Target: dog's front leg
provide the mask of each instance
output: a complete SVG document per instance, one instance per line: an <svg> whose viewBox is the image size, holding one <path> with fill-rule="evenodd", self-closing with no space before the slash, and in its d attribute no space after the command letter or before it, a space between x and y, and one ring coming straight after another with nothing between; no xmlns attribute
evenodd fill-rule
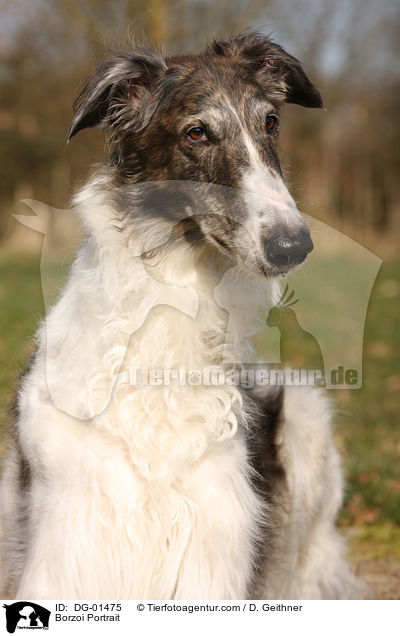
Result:
<svg viewBox="0 0 400 636"><path fill-rule="evenodd" d="M215 447L193 472L190 485L191 497L191 507L194 519L192 530L181 563L174 595L174 599L242 599L248 596L256 557L255 548L264 509L258 495L251 486L246 448L240 436Z"/></svg>
<svg viewBox="0 0 400 636"><path fill-rule="evenodd" d="M231 537L224 537L222 541L214 533L201 537L196 533L187 549L179 574L174 599L199 599L242 599L247 597L252 557L251 548L243 536L243 543L235 540L231 542Z"/></svg>

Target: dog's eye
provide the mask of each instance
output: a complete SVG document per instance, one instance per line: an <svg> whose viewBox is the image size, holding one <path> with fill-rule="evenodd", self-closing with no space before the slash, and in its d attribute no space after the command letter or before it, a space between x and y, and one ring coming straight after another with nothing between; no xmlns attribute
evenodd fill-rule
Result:
<svg viewBox="0 0 400 636"><path fill-rule="evenodd" d="M267 116L266 121L266 127L268 132L275 132L279 130L279 119L275 114L271 114Z"/></svg>
<svg viewBox="0 0 400 636"><path fill-rule="evenodd" d="M187 131L187 135L190 140L194 142L199 142L206 141L208 140L205 129L201 127L192 127Z"/></svg>

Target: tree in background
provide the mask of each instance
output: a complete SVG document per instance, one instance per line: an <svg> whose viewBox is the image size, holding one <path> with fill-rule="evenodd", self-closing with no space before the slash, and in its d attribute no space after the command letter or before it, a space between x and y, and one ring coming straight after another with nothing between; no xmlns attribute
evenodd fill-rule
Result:
<svg viewBox="0 0 400 636"><path fill-rule="evenodd" d="M0 158L3 179L0 188L0 233L5 233L17 201L25 196L37 198L57 207L67 207L72 190L87 176L87 166L103 157L103 140L100 133L89 133L73 144L65 147L65 135L72 113L72 101L92 67L93 57L104 55L104 46L116 46L127 29L139 40L145 39L154 44L161 43L167 52L197 51L212 36L222 36L251 27L268 32L303 61L307 70L321 87L329 113L310 114L295 108L283 122L282 131L283 158L290 156L289 179L304 211L331 222L359 239L368 241L367 230L390 233L398 224L399 129L397 123L400 90L397 59L399 10L394 0L357 0L353 2L321 0L224 0L217 3L210 0L148 0L145 9L139 0L39 0L16 0L12 3L0 0L1 99L0 108Z"/></svg>

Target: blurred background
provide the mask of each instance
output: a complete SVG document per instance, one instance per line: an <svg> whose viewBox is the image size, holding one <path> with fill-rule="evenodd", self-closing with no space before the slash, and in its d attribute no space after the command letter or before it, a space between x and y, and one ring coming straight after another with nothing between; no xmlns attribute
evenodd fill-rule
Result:
<svg viewBox="0 0 400 636"><path fill-rule="evenodd" d="M347 484L345 505L339 521L342 531L349 536L354 564L377 598L398 598L400 586L400 430L398 425L400 381L400 335L397 327L400 304L400 199L399 194L400 130L398 123L400 100L400 8L397 0L148 0L144 3L136 0L0 0L0 413L3 432L12 387L30 349L30 339L44 311L39 271L42 236L18 224L10 214L30 214L20 199L35 199L60 209L68 207L72 193L86 180L93 164L102 160L104 140L100 131L85 132L66 147L65 136L72 114L72 103L97 58L125 36L128 28L135 39L161 44L166 53L199 51L211 37L224 36L250 27L265 32L302 61L309 76L322 90L327 112L308 111L288 104L282 116L281 156L287 180L301 210L332 225L384 259L373 291L366 320L364 347L364 386L358 391L334 391L338 407L336 435L344 460ZM64 243L66 229L49 213L46 218L46 235L55 251ZM343 276L353 275L349 264Z"/></svg>

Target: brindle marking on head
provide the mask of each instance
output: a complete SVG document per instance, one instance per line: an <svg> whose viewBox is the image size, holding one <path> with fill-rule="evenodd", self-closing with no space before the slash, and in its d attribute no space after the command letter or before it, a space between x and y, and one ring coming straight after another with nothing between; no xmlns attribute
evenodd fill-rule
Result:
<svg viewBox="0 0 400 636"><path fill-rule="evenodd" d="M151 180L182 178L197 179L232 186L237 182L237 168L249 159L241 137L237 133L241 126L245 127L261 156L279 166L275 139L264 132L264 115L269 110L277 111L284 101L311 107L322 107L322 101L318 90L308 79L298 61L264 35L255 33L237 36L222 42L213 42L202 55L173 56L165 59L157 52L141 49L119 55L101 64L87 82L75 104L76 113L68 134L68 140L83 128L101 125L111 131L113 159L119 165L119 174ZM217 153L198 160L196 167L190 162L197 150L182 146L178 133L179 126L200 113L213 118L210 122L211 133L221 142ZM220 113L215 122L214 113Z"/></svg>
<svg viewBox="0 0 400 636"><path fill-rule="evenodd" d="M68 133L69 139L85 127L101 126L109 132L110 158L107 170L115 204L128 225L132 220L132 211L141 206L150 219L163 219L179 222L175 212L192 211L194 222L207 242L239 259L247 268L273 277L289 270L271 262L265 246L281 232L291 240L308 230L283 182L278 154L278 129L268 130L266 123L270 115L277 117L284 101L315 108L323 106L319 92L307 77L298 61L264 35L252 33L213 43L201 54L162 58L161 53L141 49L120 54L99 66L87 82L75 104L75 115ZM155 185L147 192L136 184L155 183L167 182L205 184L203 193L195 185L191 191L178 185L170 192ZM205 136L201 143L194 143L187 133L193 128L202 129ZM224 189L209 191L207 184L223 186L236 192L236 196L228 195ZM205 203L209 215L196 216L200 204Z"/></svg>

